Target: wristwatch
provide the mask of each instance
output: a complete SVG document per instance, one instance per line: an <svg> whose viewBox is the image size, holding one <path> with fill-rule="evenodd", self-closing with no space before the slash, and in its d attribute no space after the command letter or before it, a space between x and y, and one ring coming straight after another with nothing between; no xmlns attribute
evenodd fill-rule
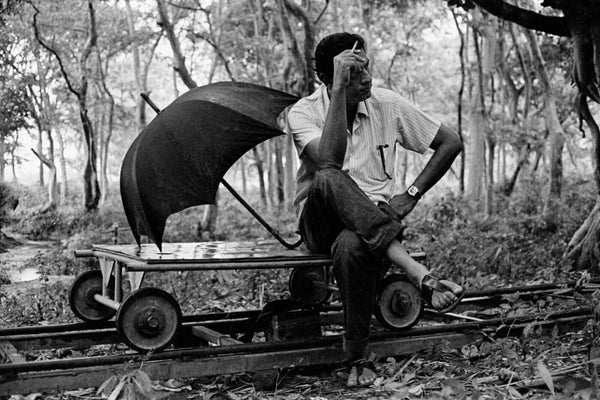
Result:
<svg viewBox="0 0 600 400"><path fill-rule="evenodd" d="M422 197L422 193L421 192L416 186L412 185L407 189L407 193L412 197L418 200Z"/></svg>

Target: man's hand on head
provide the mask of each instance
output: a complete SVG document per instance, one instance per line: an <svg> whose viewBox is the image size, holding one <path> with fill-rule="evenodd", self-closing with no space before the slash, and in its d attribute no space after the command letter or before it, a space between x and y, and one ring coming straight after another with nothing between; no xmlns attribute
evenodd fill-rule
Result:
<svg viewBox="0 0 600 400"><path fill-rule="evenodd" d="M399 195L394 196L389 203L391 207L395 210L401 220L409 214L413 210L419 200L405 192Z"/></svg>
<svg viewBox="0 0 600 400"><path fill-rule="evenodd" d="M360 50L347 49L334 57L334 65L333 88L334 90L344 88L350 84L351 78L351 73L355 70L359 70L365 67L367 60L361 55Z"/></svg>

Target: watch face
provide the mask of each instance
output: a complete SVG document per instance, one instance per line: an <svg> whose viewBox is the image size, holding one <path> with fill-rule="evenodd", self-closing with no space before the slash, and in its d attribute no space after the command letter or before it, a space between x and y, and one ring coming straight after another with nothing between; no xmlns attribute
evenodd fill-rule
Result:
<svg viewBox="0 0 600 400"><path fill-rule="evenodd" d="M416 187L412 186L408 188L408 194L412 196L416 196L418 193L418 189Z"/></svg>

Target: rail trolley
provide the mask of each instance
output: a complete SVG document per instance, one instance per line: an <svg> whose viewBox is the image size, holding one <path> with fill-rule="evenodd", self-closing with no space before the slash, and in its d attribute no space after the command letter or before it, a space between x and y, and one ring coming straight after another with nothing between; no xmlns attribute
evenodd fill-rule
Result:
<svg viewBox="0 0 600 400"><path fill-rule="evenodd" d="M121 195L130 227L139 245L96 245L90 250L75 251L78 257L96 257L101 269L86 272L77 277L71 287L69 301L74 314L86 322L105 321L114 316L118 332L130 347L141 352L156 351L167 348L180 332L182 317L181 308L170 294L160 288L140 287L146 272L196 270L257 269L290 268L289 287L291 298L305 307L315 310L327 303L332 292L337 290L332 279L330 257L322 254L312 254L297 247L302 242L288 243L222 178L228 168L249 149L264 140L282 134L276 119L285 108L297 101L297 97L258 85L236 82L219 82L190 90L161 111L144 93L143 98L158 114L133 142L124 159L121 171ZM162 234L167 216L188 207L213 202L220 183L277 239L236 242L162 243ZM384 278L378 293L375 314L382 326L393 329L407 329L417 323L423 311L423 302L418 289L401 274L393 273ZM158 244L140 244L140 231ZM124 277L129 281L131 292L124 297ZM413 257L422 261L426 255L416 252Z"/></svg>
<svg viewBox="0 0 600 400"><path fill-rule="evenodd" d="M130 245L94 245L91 250L78 250L75 254L79 257L94 257L98 260L100 269L83 272L74 281L70 289L69 302L74 314L84 321L92 323L109 320L114 317L117 329L126 345L139 352L157 351L167 348L176 339L181 329L182 315L180 306L171 294L159 288L140 286L147 272L264 269L278 268L291 270L288 284L291 297L305 308L317 311L328 303L332 293L337 290L332 278L330 257L320 254L313 254L301 249L284 249L277 240L256 240L252 241L228 242L164 243L161 252L154 244ZM374 314L381 325L390 329L403 330L414 326L419 320L423 311L423 303L419 291L402 273L390 273L383 280L377 295ZM421 252L411 254L416 259L422 261L427 257ZM131 292L124 297L123 285L128 282Z"/></svg>

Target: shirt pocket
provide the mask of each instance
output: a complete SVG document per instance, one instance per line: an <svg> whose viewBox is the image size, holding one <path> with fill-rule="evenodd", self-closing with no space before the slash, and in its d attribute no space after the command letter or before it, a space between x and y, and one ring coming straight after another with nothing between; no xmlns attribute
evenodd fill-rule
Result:
<svg viewBox="0 0 600 400"><path fill-rule="evenodd" d="M376 145L374 151L373 176L376 180L384 181L393 179L394 175L394 164L395 166L394 157L394 147L395 143L384 143Z"/></svg>

